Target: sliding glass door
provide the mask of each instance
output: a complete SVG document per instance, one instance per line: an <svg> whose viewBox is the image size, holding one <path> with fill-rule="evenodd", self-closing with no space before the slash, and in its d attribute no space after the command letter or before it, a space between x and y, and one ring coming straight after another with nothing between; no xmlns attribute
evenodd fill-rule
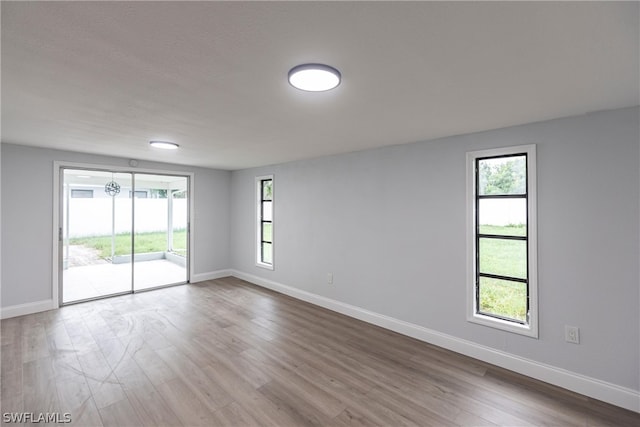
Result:
<svg viewBox="0 0 640 427"><path fill-rule="evenodd" d="M188 223L189 213L188 192L189 178L185 176L159 175L137 173L63 168L61 189L62 221L60 228L61 254L61 299L63 304L188 282Z"/></svg>
<svg viewBox="0 0 640 427"><path fill-rule="evenodd" d="M187 253L188 181L186 177L162 175L135 174L135 191L133 199L134 209L134 240L135 246L134 289L138 290L187 281Z"/></svg>

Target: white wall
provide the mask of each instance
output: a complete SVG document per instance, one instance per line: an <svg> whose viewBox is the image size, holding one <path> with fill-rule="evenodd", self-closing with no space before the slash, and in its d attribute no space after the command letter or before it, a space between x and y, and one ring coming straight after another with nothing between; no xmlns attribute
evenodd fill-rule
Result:
<svg viewBox="0 0 640 427"><path fill-rule="evenodd" d="M231 257L232 269L428 328L454 337L633 390L640 390L639 244L640 144L638 108L629 108L393 147L233 172L231 180ZM466 322L465 195L465 155L467 151L524 144L537 144L540 338L534 339ZM254 176L275 174L275 271L270 271L254 266L255 216ZM564 324L580 326L581 345L564 343ZM327 272L334 273L334 285L326 284Z"/></svg>
<svg viewBox="0 0 640 427"><path fill-rule="evenodd" d="M22 146L2 143L1 148L1 186L2 284L2 308L50 300L52 296L52 269L53 161L59 161L128 167L128 159L108 157ZM229 206L230 172L209 169L140 161L137 168L194 173L194 231L192 237L195 245L193 277L229 268Z"/></svg>
<svg viewBox="0 0 640 427"><path fill-rule="evenodd" d="M69 198L69 209L71 216L68 229L70 238L92 236L104 236L111 235L113 230L117 234L130 232L132 225L131 211L132 207L131 198L123 198L100 197L96 198ZM168 230L168 198L135 198L135 218L144 218L144 221L137 221L135 225L135 233L164 231ZM188 199L173 199L173 214L172 221L173 229L187 229ZM111 224L114 216L116 224ZM111 229L115 225L115 230Z"/></svg>

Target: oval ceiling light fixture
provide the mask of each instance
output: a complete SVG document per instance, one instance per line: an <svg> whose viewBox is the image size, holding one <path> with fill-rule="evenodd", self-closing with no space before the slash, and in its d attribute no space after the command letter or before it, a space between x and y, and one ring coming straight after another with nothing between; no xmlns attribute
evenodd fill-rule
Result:
<svg viewBox="0 0 640 427"><path fill-rule="evenodd" d="M149 143L152 147L157 148L169 150L173 150L178 148L180 146L177 144L172 142L162 141L150 141Z"/></svg>
<svg viewBox="0 0 640 427"><path fill-rule="evenodd" d="M327 65L321 64L303 64L295 67L290 70L288 76L289 83L296 88L305 91L318 92L330 90L338 86L341 81L341 73L336 69Z"/></svg>

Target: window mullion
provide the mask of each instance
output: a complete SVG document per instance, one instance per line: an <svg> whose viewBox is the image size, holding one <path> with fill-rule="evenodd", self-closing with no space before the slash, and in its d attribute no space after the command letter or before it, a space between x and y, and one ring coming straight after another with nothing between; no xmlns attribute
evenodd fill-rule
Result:
<svg viewBox="0 0 640 427"><path fill-rule="evenodd" d="M528 194L524 193L522 194L515 194L493 195L477 195L477 198L482 200L491 199L519 199L517 198L526 199Z"/></svg>
<svg viewBox="0 0 640 427"><path fill-rule="evenodd" d="M509 240L514 240L527 241L527 236L504 235L503 235L478 233L478 237L481 238L491 238Z"/></svg>

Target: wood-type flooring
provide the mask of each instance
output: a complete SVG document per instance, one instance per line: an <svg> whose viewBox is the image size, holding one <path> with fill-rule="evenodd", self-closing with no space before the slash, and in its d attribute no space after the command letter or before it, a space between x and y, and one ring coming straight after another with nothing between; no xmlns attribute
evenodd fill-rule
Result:
<svg viewBox="0 0 640 427"><path fill-rule="evenodd" d="M232 278L227 278L180 286L63 307L56 310L1 321L1 405L4 425L8 416L29 413L32 420L46 416L69 417L74 426L491 426L640 426L640 414L618 408L359 321Z"/></svg>

